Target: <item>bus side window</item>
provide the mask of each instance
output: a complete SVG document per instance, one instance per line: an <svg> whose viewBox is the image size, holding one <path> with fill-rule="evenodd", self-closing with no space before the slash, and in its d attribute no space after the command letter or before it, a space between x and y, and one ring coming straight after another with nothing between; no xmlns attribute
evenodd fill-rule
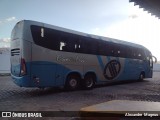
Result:
<svg viewBox="0 0 160 120"><path fill-rule="evenodd" d="M33 38L33 42L34 40L35 44L39 45L43 45L44 43L44 38L42 36L42 27L37 26L33 25L31 25L31 31ZM43 32L44 32L44 31L43 30Z"/></svg>
<svg viewBox="0 0 160 120"><path fill-rule="evenodd" d="M144 51L143 49L140 49L141 58L139 59L144 60L145 60L145 56Z"/></svg>
<svg viewBox="0 0 160 120"><path fill-rule="evenodd" d="M89 54L90 53L89 48L89 39L88 39L85 37L80 37L78 38L82 41L80 47L81 48L80 51L82 53Z"/></svg>
<svg viewBox="0 0 160 120"><path fill-rule="evenodd" d="M131 48L131 58L133 59L137 59L136 50L136 48L132 47Z"/></svg>
<svg viewBox="0 0 160 120"><path fill-rule="evenodd" d="M138 48L134 48L135 58L138 59L140 58L141 54L139 54L139 49Z"/></svg>
<svg viewBox="0 0 160 120"><path fill-rule="evenodd" d="M111 56L112 56L112 47L111 43L107 42L106 45L105 49L104 47L106 54L104 55Z"/></svg>
<svg viewBox="0 0 160 120"><path fill-rule="evenodd" d="M138 51L138 59L142 59L140 60L144 59L142 58L142 54L141 51Z"/></svg>
<svg viewBox="0 0 160 120"><path fill-rule="evenodd" d="M45 29L41 31L41 35L45 35L43 37L41 36L43 39L41 46L45 47L49 49L55 50L59 50L60 42L59 43L60 39L60 33L58 31L50 29L51 28L43 28ZM45 30L45 34L43 33Z"/></svg>
<svg viewBox="0 0 160 120"><path fill-rule="evenodd" d="M91 54L98 54L98 48L97 44L98 44L97 40L93 39L90 41L90 45L87 47L90 47ZM106 43L105 45L105 50L106 48Z"/></svg>
<svg viewBox="0 0 160 120"><path fill-rule="evenodd" d="M115 48L116 46L115 52L115 56L118 57L122 57L122 45L118 44L117 44L116 44Z"/></svg>
<svg viewBox="0 0 160 120"><path fill-rule="evenodd" d="M136 55L137 59L144 60L144 53L142 49L138 48L136 50Z"/></svg>
<svg viewBox="0 0 160 120"><path fill-rule="evenodd" d="M84 38L84 43L83 43L85 47L85 53L87 54L91 54L90 47L90 41L91 43L90 38Z"/></svg>
<svg viewBox="0 0 160 120"><path fill-rule="evenodd" d="M129 58L130 50L128 46L122 45L120 47L120 56L124 58Z"/></svg>
<svg viewBox="0 0 160 120"><path fill-rule="evenodd" d="M79 54L81 46L79 43L75 43L74 50L75 48L75 52L78 52Z"/></svg>
<svg viewBox="0 0 160 120"><path fill-rule="evenodd" d="M105 42L103 41L99 41L98 44L98 54L101 55L106 55L107 48Z"/></svg>
<svg viewBox="0 0 160 120"><path fill-rule="evenodd" d="M124 57L129 58L131 58L131 50L129 46L124 46L124 52L123 50L124 56Z"/></svg>
<svg viewBox="0 0 160 120"><path fill-rule="evenodd" d="M144 61L146 59L144 50L142 50L142 55Z"/></svg>
<svg viewBox="0 0 160 120"><path fill-rule="evenodd" d="M115 42L114 44L113 42L112 47L111 55L115 57L119 57L118 50L120 53L119 48L119 47Z"/></svg>
<svg viewBox="0 0 160 120"><path fill-rule="evenodd" d="M82 45L81 47L81 41L78 35L73 35L75 36L71 36L73 37L71 38L69 43L72 44L70 46L73 52L77 53L81 53L82 51L81 52L82 47L81 49Z"/></svg>
<svg viewBox="0 0 160 120"><path fill-rule="evenodd" d="M73 37L71 35L64 32L61 33L60 46L59 50L61 51L72 52L71 49L71 45L70 47L71 44L70 39Z"/></svg>
<svg viewBox="0 0 160 120"><path fill-rule="evenodd" d="M106 47L107 45L106 54L106 55L111 56L113 55L112 44L109 42L108 41Z"/></svg>
<svg viewBox="0 0 160 120"><path fill-rule="evenodd" d="M132 47L131 46L127 46L125 49L126 53L128 58L133 58L132 49Z"/></svg>

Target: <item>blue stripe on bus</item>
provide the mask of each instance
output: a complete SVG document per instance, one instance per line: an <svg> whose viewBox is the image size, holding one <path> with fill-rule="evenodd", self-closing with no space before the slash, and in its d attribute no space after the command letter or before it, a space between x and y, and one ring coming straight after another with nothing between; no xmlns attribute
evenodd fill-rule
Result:
<svg viewBox="0 0 160 120"><path fill-rule="evenodd" d="M106 56L107 62L111 61L110 60L110 56Z"/></svg>
<svg viewBox="0 0 160 120"><path fill-rule="evenodd" d="M99 56L97 55L98 62L103 72L105 65L103 63L101 56Z"/></svg>
<svg viewBox="0 0 160 120"><path fill-rule="evenodd" d="M48 87L59 86L63 86L65 84L65 80L64 78L66 73L69 73L71 70L63 65L51 62L43 61L36 61L32 62L26 62L27 74L27 75L21 77L17 77L13 75L12 76L14 83L18 85L18 86L25 87ZM36 77L40 79L38 80L36 80Z"/></svg>

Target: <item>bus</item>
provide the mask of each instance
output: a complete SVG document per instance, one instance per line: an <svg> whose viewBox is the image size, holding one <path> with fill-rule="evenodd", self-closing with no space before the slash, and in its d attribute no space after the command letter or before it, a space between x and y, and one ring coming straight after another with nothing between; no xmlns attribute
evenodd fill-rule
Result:
<svg viewBox="0 0 160 120"><path fill-rule="evenodd" d="M124 80L142 80L145 78L152 78L153 70L153 57L151 53L148 49L141 45L123 41L111 38L88 34L68 29L47 24L39 22L28 20L22 20L16 24L12 31L11 36L11 75L13 80L18 86L23 87L36 87L40 88L51 87L64 87L70 90L75 90L80 87L87 89L91 89L97 84L101 84L109 82Z"/></svg>

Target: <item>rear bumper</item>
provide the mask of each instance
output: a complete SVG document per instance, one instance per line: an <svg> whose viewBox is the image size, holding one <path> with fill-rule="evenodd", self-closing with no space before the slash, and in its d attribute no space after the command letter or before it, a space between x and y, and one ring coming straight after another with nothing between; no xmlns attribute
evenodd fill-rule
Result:
<svg viewBox="0 0 160 120"><path fill-rule="evenodd" d="M28 75L20 77L14 76L12 73L11 76L13 80L13 82L17 85L21 87L31 87L30 80L29 76Z"/></svg>

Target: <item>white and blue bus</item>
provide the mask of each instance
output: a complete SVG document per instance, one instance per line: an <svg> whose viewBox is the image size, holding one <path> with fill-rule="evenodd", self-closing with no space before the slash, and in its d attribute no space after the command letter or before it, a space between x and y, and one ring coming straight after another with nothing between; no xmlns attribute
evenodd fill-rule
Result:
<svg viewBox="0 0 160 120"><path fill-rule="evenodd" d="M11 74L14 82L18 85L22 87L37 87L41 88L48 87L63 86L70 90L74 90L81 86L86 89L90 89L94 87L95 84L104 83L113 81L128 80L142 80L145 78L151 78L153 71L153 61L151 52L146 48L140 45L110 38L87 34L63 28L38 22L28 20L24 20L17 23L12 31L11 40Z"/></svg>

